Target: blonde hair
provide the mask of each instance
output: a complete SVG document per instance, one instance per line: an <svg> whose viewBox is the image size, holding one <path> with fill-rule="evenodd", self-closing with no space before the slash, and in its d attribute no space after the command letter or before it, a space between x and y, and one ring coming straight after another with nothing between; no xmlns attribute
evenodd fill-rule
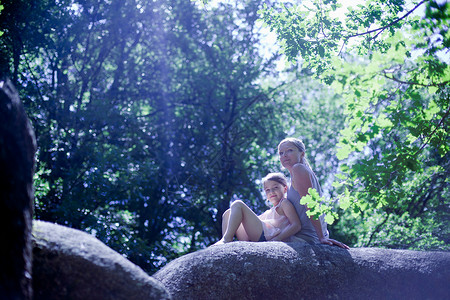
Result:
<svg viewBox="0 0 450 300"><path fill-rule="evenodd" d="M302 163L306 165L310 168L311 168L308 160L306 156L306 149L304 144L302 140L297 138L290 137L282 140L278 145L278 151L280 147L280 146L285 143L291 143L295 146L297 147L300 152L304 153L304 155L300 163Z"/></svg>

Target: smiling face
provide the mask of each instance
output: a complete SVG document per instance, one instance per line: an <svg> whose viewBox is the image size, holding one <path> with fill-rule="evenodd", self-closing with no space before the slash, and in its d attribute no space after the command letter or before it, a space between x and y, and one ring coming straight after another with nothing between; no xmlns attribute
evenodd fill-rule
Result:
<svg viewBox="0 0 450 300"><path fill-rule="evenodd" d="M264 190L266 194L267 198L274 206L278 204L284 197L284 196L287 191L287 186L285 186L278 182L273 180L268 180L264 182Z"/></svg>
<svg viewBox="0 0 450 300"><path fill-rule="evenodd" d="M285 142L281 144L280 144L278 148L279 155L280 161L283 166L284 167L289 170L296 164L301 162L303 157L305 153L300 151L292 142Z"/></svg>

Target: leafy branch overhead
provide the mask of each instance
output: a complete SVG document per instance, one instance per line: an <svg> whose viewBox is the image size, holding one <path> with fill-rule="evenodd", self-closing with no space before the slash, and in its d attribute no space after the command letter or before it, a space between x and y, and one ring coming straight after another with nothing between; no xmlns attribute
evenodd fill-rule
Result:
<svg viewBox="0 0 450 300"><path fill-rule="evenodd" d="M372 243L374 235L381 235L386 222L407 213L411 218L427 215L450 215L444 199L449 199L448 179L450 171L449 160L450 139L448 133L449 126L450 38L450 6L449 2L426 0L409 4L399 1L370 1L345 8L337 0L324 1L308 1L301 4L276 3L259 11L260 17L271 30L276 33L285 55L293 63L298 62L307 73L320 79L344 97L346 118L345 126L340 132L337 155L341 162L341 173L336 178L334 187L341 191L336 198L344 210L350 209L363 217L386 215L370 229L365 228ZM448 236L448 229L444 235Z"/></svg>

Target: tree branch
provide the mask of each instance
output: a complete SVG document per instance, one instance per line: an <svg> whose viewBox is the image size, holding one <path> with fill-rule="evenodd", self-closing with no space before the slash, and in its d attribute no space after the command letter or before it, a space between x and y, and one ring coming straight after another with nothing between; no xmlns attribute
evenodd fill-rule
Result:
<svg viewBox="0 0 450 300"><path fill-rule="evenodd" d="M383 76L386 78L402 84L415 85L421 86L424 87L430 87L434 86L435 87L448 85L446 84L450 83L450 80L439 83L425 84L420 83L416 82L408 81L403 81L394 77L395 76L388 76L386 72L387 71L383 71Z"/></svg>
<svg viewBox="0 0 450 300"><path fill-rule="evenodd" d="M428 0L423 0L418 4L411 10L409 11L403 16L393 21L387 25L379 28L367 31L363 33L359 33L351 35L345 36L344 39L345 40L342 45L341 49L338 55L340 55L344 46L350 38L361 36L369 34L376 32L379 32L370 40L376 39L377 36L386 29L406 18L408 16L424 3L430 1Z"/></svg>
<svg viewBox="0 0 450 300"><path fill-rule="evenodd" d="M390 216L390 214L386 212L386 216L384 220L379 224L377 226L373 232L371 234L369 240L366 245L368 247L369 247L373 239L375 234L378 233L381 228L388 220Z"/></svg>
<svg viewBox="0 0 450 300"><path fill-rule="evenodd" d="M418 4L411 10L403 16L397 19L385 26L375 29L361 33L356 34L345 37L347 39L355 37L369 34L374 32L381 31L382 31L388 28L404 19L417 9L420 6L424 3L430 1L428 0L423 0ZM375 35L374 39L376 37Z"/></svg>
<svg viewBox="0 0 450 300"><path fill-rule="evenodd" d="M450 112L450 106L447 110L447 111L440 121L439 123L433 131L428 137L428 140L422 145L420 149L418 149L414 155L415 156L421 151L422 151L425 146L429 143L433 135L434 135L438 128L440 128L444 121L448 116Z"/></svg>

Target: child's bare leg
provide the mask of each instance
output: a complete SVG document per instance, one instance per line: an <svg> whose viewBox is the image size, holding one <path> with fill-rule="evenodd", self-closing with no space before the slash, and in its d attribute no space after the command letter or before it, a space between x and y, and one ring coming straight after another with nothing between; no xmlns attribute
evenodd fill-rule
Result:
<svg viewBox="0 0 450 300"><path fill-rule="evenodd" d="M218 245L223 244L229 242L231 242L233 238L234 236L231 239L231 240L225 240L224 238L226 231L227 233L229 221L231 213L231 209L228 209L223 213L222 218L222 238L217 242L213 245ZM242 227L242 225L241 224L237 231L244 231L245 234L245 230Z"/></svg>
<svg viewBox="0 0 450 300"><path fill-rule="evenodd" d="M246 231L245 230L242 224L243 223L241 223L236 232L236 236L239 241L249 241L249 238Z"/></svg>
<svg viewBox="0 0 450 300"><path fill-rule="evenodd" d="M224 235L228 227L228 223L231 210L229 209L228 209L223 213L222 218L222 236Z"/></svg>
<svg viewBox="0 0 450 300"><path fill-rule="evenodd" d="M238 238L240 240L258 241L260 237L263 230L261 221L257 216L244 202L238 200L233 202L230 208L230 212L229 216L228 225L222 239L225 243L231 241L236 233ZM238 228L242 225L241 229L238 232Z"/></svg>
<svg viewBox="0 0 450 300"><path fill-rule="evenodd" d="M231 209L227 209L224 213L222 217L222 236L225 235L226 231L227 231L229 219L231 211ZM248 241L248 237L244 229L241 223L238 229L237 228L236 234L237 238L242 241Z"/></svg>

